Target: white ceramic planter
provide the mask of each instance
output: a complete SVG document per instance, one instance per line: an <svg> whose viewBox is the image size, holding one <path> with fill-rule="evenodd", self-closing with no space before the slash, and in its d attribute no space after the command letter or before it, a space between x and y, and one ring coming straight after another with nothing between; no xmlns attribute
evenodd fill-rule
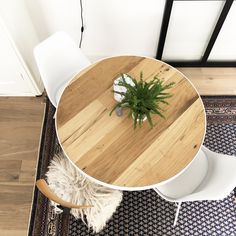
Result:
<svg viewBox="0 0 236 236"><path fill-rule="evenodd" d="M113 87L114 91L120 92L124 92L124 93L128 90L124 87L117 84L121 81L122 81L122 77L121 76L119 77L115 80L114 79ZM132 80L128 75L124 74L124 78L126 82L132 86L134 86L134 84ZM117 102L121 102L123 98L123 96L119 94L115 93L114 94L114 98Z"/></svg>

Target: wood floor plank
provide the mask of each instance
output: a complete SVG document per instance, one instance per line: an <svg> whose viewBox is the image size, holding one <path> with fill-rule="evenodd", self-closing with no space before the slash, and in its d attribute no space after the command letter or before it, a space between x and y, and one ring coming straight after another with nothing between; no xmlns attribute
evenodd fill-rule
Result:
<svg viewBox="0 0 236 236"><path fill-rule="evenodd" d="M28 226L28 220L31 206L33 186L24 186L16 184L14 185L8 185L4 184L4 185L0 184L0 236L3 229L6 232L13 229L18 230L27 230Z"/></svg>
<svg viewBox="0 0 236 236"><path fill-rule="evenodd" d="M181 72L185 74L192 82L195 86L201 95L236 95L236 68L178 68Z"/></svg>
<svg viewBox="0 0 236 236"><path fill-rule="evenodd" d="M1 236L17 236L15 235L20 236L26 236L27 234L27 230L1 230Z"/></svg>
<svg viewBox="0 0 236 236"><path fill-rule="evenodd" d="M18 182L19 180L20 171L21 167L22 161L18 160L0 160L0 183L1 181L6 182Z"/></svg>
<svg viewBox="0 0 236 236"><path fill-rule="evenodd" d="M12 205L13 202L16 205L22 205L30 203L28 198L32 196L32 192L28 190L32 190L32 186L26 186L28 185L22 186L17 184L11 185L1 184L0 182L0 190L1 188L0 197L1 200L0 205L1 207L5 207L6 204ZM33 186L33 183L32 184Z"/></svg>
<svg viewBox="0 0 236 236"><path fill-rule="evenodd" d="M22 160L19 176L19 181L22 182L26 182L33 183L34 179L35 179L36 169L35 160Z"/></svg>
<svg viewBox="0 0 236 236"><path fill-rule="evenodd" d="M5 152L5 153L0 155L0 160L25 160L25 161L29 160L29 161L36 158L38 153L38 148L34 148L36 149L26 150L11 152Z"/></svg>
<svg viewBox="0 0 236 236"><path fill-rule="evenodd" d="M44 97L37 98L13 97L1 97L0 100L0 156L0 235L4 235L8 236L15 235L27 235L28 223L32 201L32 196L35 179L35 175L38 155L38 151L40 135L44 112L45 103L44 102Z"/></svg>
<svg viewBox="0 0 236 236"><path fill-rule="evenodd" d="M34 151L36 146L37 148L40 132L40 131L38 127L40 127L42 122L37 121L35 122L28 122L10 121L6 122L0 122L0 131L1 129L0 138L0 144L1 150L0 159L2 155L15 153L17 152Z"/></svg>

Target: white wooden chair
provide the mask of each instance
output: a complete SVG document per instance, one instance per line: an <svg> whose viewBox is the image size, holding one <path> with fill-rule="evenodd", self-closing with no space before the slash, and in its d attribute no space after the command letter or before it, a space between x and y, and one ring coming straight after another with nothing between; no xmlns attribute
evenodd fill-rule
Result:
<svg viewBox="0 0 236 236"><path fill-rule="evenodd" d="M89 60L85 57L81 50L78 46L68 34L64 32L57 32L36 46L34 50L34 54L39 71L46 90L48 96L52 104L57 107L60 97L68 81L79 72L90 64Z"/></svg>
<svg viewBox="0 0 236 236"><path fill-rule="evenodd" d="M163 184L153 189L163 198L168 201L174 202L178 204L178 205L174 222L174 225L176 225L182 201L183 202L191 201L212 200L220 200L226 197L235 188L236 184L236 157L217 153L211 151L203 145L198 154L191 164L185 169L185 171L169 182Z"/></svg>

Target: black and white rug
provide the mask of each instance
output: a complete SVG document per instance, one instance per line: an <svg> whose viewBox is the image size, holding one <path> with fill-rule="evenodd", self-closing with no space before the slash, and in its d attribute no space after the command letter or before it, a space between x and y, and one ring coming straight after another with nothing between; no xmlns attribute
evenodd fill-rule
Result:
<svg viewBox="0 0 236 236"><path fill-rule="evenodd" d="M192 202L182 203L177 225L174 228L173 224L176 208L175 204L166 201L160 198L155 191L151 190L146 191L124 192L123 200L120 206L102 232L96 235L133 235L182 236L213 236L236 235L236 204L234 201L234 193L221 201L210 201ZM205 140L205 145L214 151L236 156L236 97L204 97L203 99L207 114L207 132ZM31 217L29 235L38 236L59 236L63 235L76 236L88 236L93 235L81 221L75 219L71 216L53 214L52 210L47 199L36 190L34 194L34 202ZM60 148L57 142L53 119L54 108L48 103L41 146L40 157L37 175L38 178L44 177L48 165L52 157Z"/></svg>

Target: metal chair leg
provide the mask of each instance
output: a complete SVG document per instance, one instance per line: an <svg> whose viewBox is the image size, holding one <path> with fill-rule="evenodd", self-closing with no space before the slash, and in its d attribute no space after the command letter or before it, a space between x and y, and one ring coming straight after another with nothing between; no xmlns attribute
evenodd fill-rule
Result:
<svg viewBox="0 0 236 236"><path fill-rule="evenodd" d="M70 213L71 208L64 207L60 205L57 206L57 207L62 210L65 215L69 215Z"/></svg>
<svg viewBox="0 0 236 236"><path fill-rule="evenodd" d="M175 216L174 225L175 226L176 226L178 218L179 213L181 206L181 202L179 202L177 208Z"/></svg>

